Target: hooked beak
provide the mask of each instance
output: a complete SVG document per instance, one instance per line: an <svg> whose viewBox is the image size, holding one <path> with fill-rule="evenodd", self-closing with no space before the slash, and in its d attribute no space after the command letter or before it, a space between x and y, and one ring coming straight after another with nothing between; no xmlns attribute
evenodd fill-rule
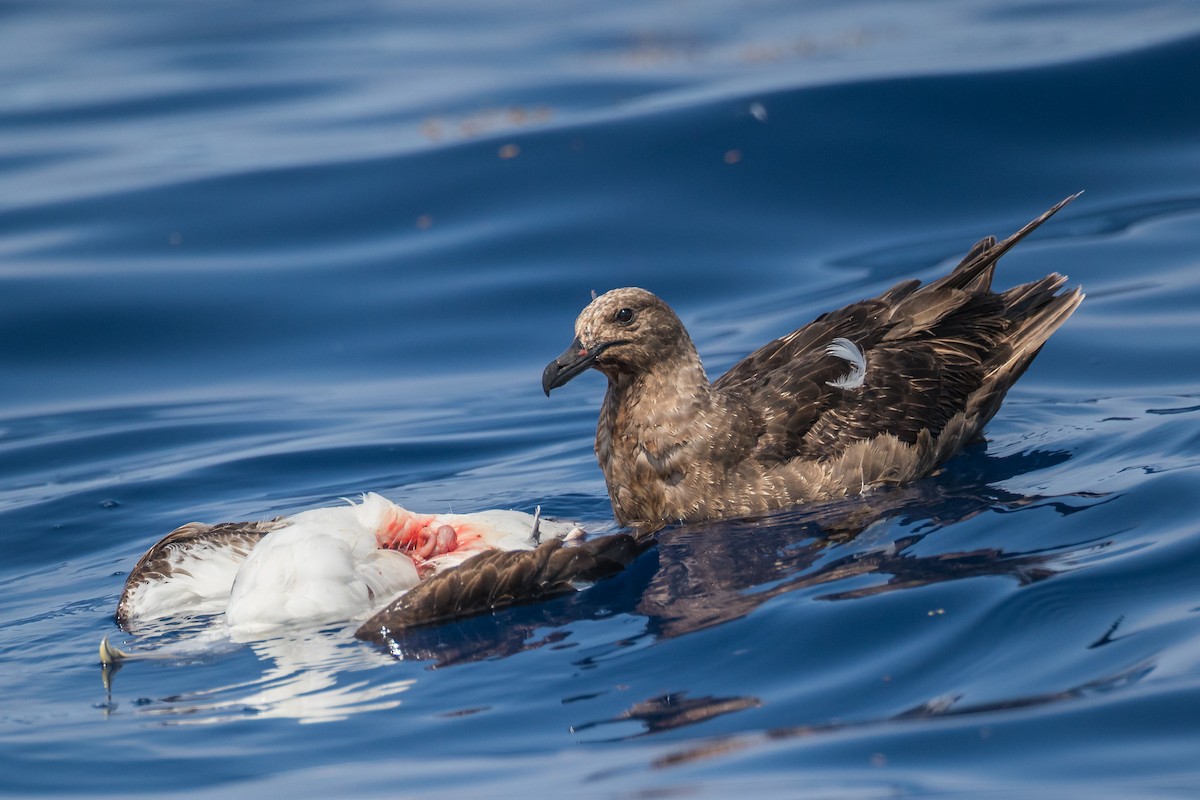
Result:
<svg viewBox="0 0 1200 800"><path fill-rule="evenodd" d="M609 347L627 343L624 339L600 344L590 349L584 347L577 337L568 348L545 368L542 378L542 385L545 393L548 397L551 390L563 385L592 366L599 355Z"/></svg>
<svg viewBox="0 0 1200 800"><path fill-rule="evenodd" d="M573 378L590 368L601 348L590 351L583 347L578 336L568 348L545 368L542 378L542 386L547 397L551 390L566 383Z"/></svg>

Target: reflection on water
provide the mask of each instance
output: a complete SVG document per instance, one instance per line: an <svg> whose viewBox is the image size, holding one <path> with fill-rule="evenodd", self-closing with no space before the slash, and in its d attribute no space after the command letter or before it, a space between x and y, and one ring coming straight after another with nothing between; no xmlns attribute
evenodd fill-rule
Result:
<svg viewBox="0 0 1200 800"><path fill-rule="evenodd" d="M385 654L358 645L352 640L353 626L342 628L305 631L249 643L249 648L263 664L263 674L252 680L210 688L193 690L147 702L137 708L138 713L159 717L169 724L204 724L222 722L234 717L251 715L264 718L292 718L302 722L325 722L343 719L352 714L396 707L402 702L396 697L414 685L415 679L379 680L377 675L355 679L354 672L366 672L392 661ZM229 651L234 645L210 629L194 638L173 643L156 652L155 657L181 661L202 656L210 658ZM105 711L115 710L110 701Z"/></svg>
<svg viewBox="0 0 1200 800"><path fill-rule="evenodd" d="M1033 708L1100 695L1135 684L1151 673L1154 668L1148 664L1140 664L1117 674L1058 691L984 703L960 704L960 696L939 697L886 718L790 727L708 741L697 747L686 747L656 758L652 763L653 768L673 767L726 755L755 746L784 740L809 738L840 732L929 719L977 716L1002 711Z"/></svg>
<svg viewBox="0 0 1200 800"><path fill-rule="evenodd" d="M755 697L717 697L709 696L689 698L686 692L658 696L635 704L625 712L609 720L586 723L572 727L572 733L580 733L595 728L632 722L636 723L641 731L619 738L629 738L666 731L706 721L721 715L761 706L763 702Z"/></svg>

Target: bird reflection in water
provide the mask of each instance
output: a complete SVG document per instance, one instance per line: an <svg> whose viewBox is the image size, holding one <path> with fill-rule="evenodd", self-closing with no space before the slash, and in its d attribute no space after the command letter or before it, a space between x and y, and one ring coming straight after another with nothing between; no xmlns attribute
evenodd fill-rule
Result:
<svg viewBox="0 0 1200 800"><path fill-rule="evenodd" d="M1056 703L1101 695L1139 681L1154 669L1150 664L1138 664L1115 674L1062 690L997 701L968 704L961 703L961 696L941 697L918 705L884 719L878 719L795 726L714 738L696 745L685 747L655 758L649 766L656 769L675 767L732 754L756 746L791 740L800 740L833 733L875 728L882 723L905 723L919 720L964 718L1018 709L1031 709ZM986 737L988 728L981 728L979 733Z"/></svg>
<svg viewBox="0 0 1200 800"><path fill-rule="evenodd" d="M265 668L252 679L207 688L190 690L155 699L141 698L135 702L137 713L160 718L164 724L183 725L208 724L246 717L294 719L304 723L337 721L359 713L397 707L401 702L398 696L416 684L415 677L381 681L375 669L392 661L387 655L350 641L351 628L341 627L291 631L273 637L244 643ZM216 647L202 636L168 645L156 657L174 664L182 663L201 664L227 654L237 646L227 640ZM110 714L119 706L111 700L111 678L117 668L110 667L107 672L109 700L102 707Z"/></svg>
<svg viewBox="0 0 1200 800"><path fill-rule="evenodd" d="M688 697L686 692L661 695L635 704L626 711L609 720L586 723L572 727L572 733L580 733L590 729L632 721L637 723L644 729L626 738L662 732L702 722L725 714L761 706L762 702L756 697L718 697L708 696L693 698Z"/></svg>

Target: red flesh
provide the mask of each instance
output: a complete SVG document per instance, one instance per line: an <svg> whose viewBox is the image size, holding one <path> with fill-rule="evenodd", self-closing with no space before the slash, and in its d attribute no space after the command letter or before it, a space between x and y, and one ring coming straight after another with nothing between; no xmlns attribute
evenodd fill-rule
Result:
<svg viewBox="0 0 1200 800"><path fill-rule="evenodd" d="M382 549L390 549L404 552L412 558L423 578L433 567L425 563L429 560L461 549L479 550L486 549L481 536L467 524L459 524L457 528L443 522L438 522L434 516L399 515L377 533L377 544Z"/></svg>

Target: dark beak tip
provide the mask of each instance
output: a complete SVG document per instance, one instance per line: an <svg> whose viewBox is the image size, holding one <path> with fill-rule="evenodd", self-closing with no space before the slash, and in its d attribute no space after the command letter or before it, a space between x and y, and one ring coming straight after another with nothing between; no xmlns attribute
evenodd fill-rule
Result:
<svg viewBox="0 0 1200 800"><path fill-rule="evenodd" d="M559 363L556 361L550 363L544 370L542 378L542 387L546 397L549 397L552 389L555 388L555 382L560 370Z"/></svg>
<svg viewBox="0 0 1200 800"><path fill-rule="evenodd" d="M594 359L594 354L581 356L580 352L586 352L577 339L557 358L546 366L542 376L542 385L545 395L549 397L551 390L566 383L589 367Z"/></svg>

